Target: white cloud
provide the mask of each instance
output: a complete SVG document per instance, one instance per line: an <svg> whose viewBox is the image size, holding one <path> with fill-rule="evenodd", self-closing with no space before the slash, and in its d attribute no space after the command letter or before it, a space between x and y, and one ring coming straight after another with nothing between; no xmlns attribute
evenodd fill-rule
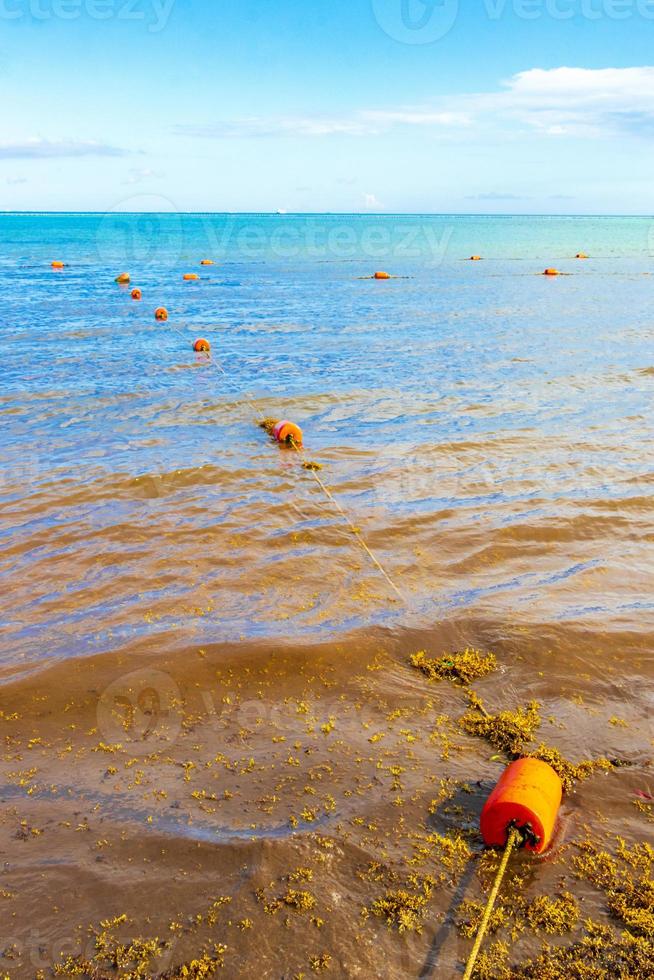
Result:
<svg viewBox="0 0 654 980"><path fill-rule="evenodd" d="M181 135L216 139L293 137L308 138L336 136L371 137L402 128L417 128L443 137L469 140L489 132L535 132L545 137L570 137L594 139L628 133L645 137L654 136L654 66L628 68L587 69L570 67L547 69L534 68L516 74L495 91L441 97L424 106L364 109L340 116L256 116L219 121L202 125L177 125L176 132Z"/></svg>
<svg viewBox="0 0 654 980"><path fill-rule="evenodd" d="M153 179L161 179L165 175L161 172L155 171L149 168L131 168L128 172L127 178L122 183L130 185Z"/></svg>
<svg viewBox="0 0 654 980"><path fill-rule="evenodd" d="M39 159L62 158L93 156L121 156L128 152L120 148L94 141L60 140L51 141L38 138L34 138L18 142L0 141L0 159Z"/></svg>
<svg viewBox="0 0 654 980"><path fill-rule="evenodd" d="M455 128L467 126L471 121L467 114L458 112L437 112L427 109L398 109L393 111L381 110L362 110L344 117L248 117L202 125L178 125L175 132L186 136L221 139L267 137L321 137L337 135L358 136L378 135L400 126L421 126L435 128Z"/></svg>

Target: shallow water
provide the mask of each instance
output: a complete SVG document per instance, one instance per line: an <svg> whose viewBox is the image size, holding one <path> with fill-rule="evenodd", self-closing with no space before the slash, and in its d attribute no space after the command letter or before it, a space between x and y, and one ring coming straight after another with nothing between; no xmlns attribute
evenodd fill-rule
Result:
<svg viewBox="0 0 654 980"><path fill-rule="evenodd" d="M448 757L434 750L434 718L461 714L466 698L452 685L429 685L406 665L409 653L475 646L496 651L502 672L474 686L494 710L539 700L546 740L575 760L605 755L630 764L583 783L566 805L574 827L609 819L613 830L635 840L647 835L646 817L633 806L634 793L650 786L654 569L652 531L654 340L650 219L319 216L0 216L2 317L0 552L0 694L6 734L2 847L7 862L0 886L12 894L12 940L22 951L10 975L32 977L39 942L46 969L75 929L126 909L141 934L144 888L155 932L224 886L257 927L254 946L246 929L226 928L229 976L292 976L324 948L342 976L448 975L470 944L435 931L453 896L446 891L422 937L399 938L376 920L357 921L371 886L356 875L369 859L405 860L409 828L423 827L435 779L481 780L462 822L471 828L502 762L489 746L463 736ZM316 834L332 838L339 858L315 871L330 910L316 939L261 912L239 873L262 881L320 852ZM297 421L304 430L306 455L404 597L399 599L294 451L276 448L255 423L259 414ZM220 752L239 763L214 785L235 795L207 803L202 773ZM401 763L411 784L399 808L378 771ZM307 804L306 780L320 782L320 812L294 830L287 821ZM112 279L126 268L144 295L140 304ZM44 831L16 845L13 834L21 819ZM211 358L191 352L197 335L212 341ZM364 278L380 267L399 276L385 283ZM151 314L161 304L171 312L168 324L157 324ZM39 941L28 939L28 917L37 916ZM552 264L567 274L551 280L539 274ZM200 282L182 283L186 271L199 271ZM285 760L297 741L298 767ZM86 820L98 833L75 832ZM164 871L178 882L169 893Z"/></svg>

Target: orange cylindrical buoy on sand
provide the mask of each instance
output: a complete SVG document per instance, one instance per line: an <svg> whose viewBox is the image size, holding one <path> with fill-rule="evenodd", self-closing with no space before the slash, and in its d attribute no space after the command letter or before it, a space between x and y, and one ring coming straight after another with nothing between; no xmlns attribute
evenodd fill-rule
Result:
<svg viewBox="0 0 654 980"><path fill-rule="evenodd" d="M276 423L272 431L272 435L278 442L301 445L303 436L301 428L295 424L286 420L283 420Z"/></svg>
<svg viewBox="0 0 654 980"><path fill-rule="evenodd" d="M154 314L155 318L159 321L166 321L168 318L168 311L163 307L161 307L156 309Z"/></svg>
<svg viewBox="0 0 654 980"><path fill-rule="evenodd" d="M131 278L129 274L125 272L120 274L116 277L115 282L122 284L128 284Z"/></svg>
<svg viewBox="0 0 654 980"><path fill-rule="evenodd" d="M211 348L210 347L210 342L203 338L199 338L194 342L193 349L196 352L209 352Z"/></svg>
<svg viewBox="0 0 654 980"><path fill-rule="evenodd" d="M557 269L553 268L548 268L544 271L543 275L548 276L556 276L560 275L559 271Z"/></svg>
<svg viewBox="0 0 654 980"><path fill-rule="evenodd" d="M183 275L183 279L186 281L191 281L198 280L200 277L195 273L187 273Z"/></svg>
<svg viewBox="0 0 654 980"><path fill-rule="evenodd" d="M523 758L514 762L506 768L486 802L482 811L480 823L481 831L485 844L492 847L505 847L511 826L516 828L524 835L526 848L537 853L543 852L551 842L562 797L562 784L559 776L549 764L534 758Z"/></svg>
<svg viewBox="0 0 654 980"><path fill-rule="evenodd" d="M131 293L131 297L133 300L137 300L137 301L142 299L142 293L140 289L138 288L134 288Z"/></svg>
<svg viewBox="0 0 654 980"><path fill-rule="evenodd" d="M381 271L379 271L374 273L374 279L382 280L386 280L391 278L391 277L387 272Z"/></svg>

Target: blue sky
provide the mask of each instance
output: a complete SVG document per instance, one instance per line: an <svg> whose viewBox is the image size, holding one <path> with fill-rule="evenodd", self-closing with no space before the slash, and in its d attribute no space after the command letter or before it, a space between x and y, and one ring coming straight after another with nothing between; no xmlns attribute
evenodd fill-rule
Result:
<svg viewBox="0 0 654 980"><path fill-rule="evenodd" d="M0 0L0 68L3 92L0 138L0 208L27 210L166 210L598 213L653 213L654 209L654 0L362 0L310 2L279 0Z"/></svg>

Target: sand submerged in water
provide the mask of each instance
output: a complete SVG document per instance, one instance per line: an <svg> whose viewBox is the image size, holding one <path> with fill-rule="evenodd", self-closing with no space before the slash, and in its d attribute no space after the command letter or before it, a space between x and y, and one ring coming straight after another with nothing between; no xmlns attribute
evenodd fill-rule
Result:
<svg viewBox="0 0 654 980"><path fill-rule="evenodd" d="M568 978L583 967L594 977L644 977L652 955L651 804L633 792L647 779L649 759L627 750L629 727L642 723L637 706L615 724L612 668L589 704L583 674L554 681L539 670L532 674L533 703L523 715L515 684L534 638L518 630L512 641L476 654L488 669L474 670L472 651L446 653L447 629L429 635L356 637L334 646L253 646L249 657L225 647L190 648L164 655L144 648L67 665L64 685L55 666L34 685L29 678L13 682L0 722L4 743L1 900L10 935L0 962L9 977L292 977L329 976L392 977L453 975L469 950L499 857L482 849L477 825L481 807L493 783L516 750L560 753L570 778L555 848L543 859L520 853L513 859L477 973L480 978ZM423 649L441 647L444 659L426 675ZM593 731L580 752L579 725ZM480 641L481 624L460 624ZM478 698L489 708L483 715L470 706ZM471 717L483 718L483 732L470 723ZM462 682L456 661L471 680Z"/></svg>

